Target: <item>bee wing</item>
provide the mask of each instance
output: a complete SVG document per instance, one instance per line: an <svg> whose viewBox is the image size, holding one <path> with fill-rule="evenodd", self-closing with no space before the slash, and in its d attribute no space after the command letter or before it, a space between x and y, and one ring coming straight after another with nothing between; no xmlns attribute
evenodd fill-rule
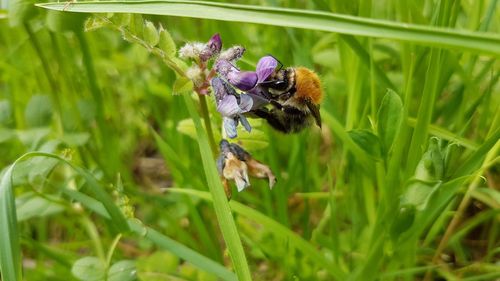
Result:
<svg viewBox="0 0 500 281"><path fill-rule="evenodd" d="M307 99L306 104L308 108L312 114L315 120L317 125L321 128L321 118L319 110L319 106L316 105L311 102L313 101L308 100Z"/></svg>

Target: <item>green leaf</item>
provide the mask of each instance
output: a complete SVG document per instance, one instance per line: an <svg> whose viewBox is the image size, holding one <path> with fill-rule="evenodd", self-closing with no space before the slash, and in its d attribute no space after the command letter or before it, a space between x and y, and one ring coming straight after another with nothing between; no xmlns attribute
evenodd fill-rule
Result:
<svg viewBox="0 0 500 281"><path fill-rule="evenodd" d="M6 280L19 281L23 280L22 276L21 255L19 240L20 234L18 230L16 210L13 188L12 181L12 174L15 163L6 169L0 179L0 257L1 279Z"/></svg>
<svg viewBox="0 0 500 281"><path fill-rule="evenodd" d="M59 213L63 211L65 207L59 203L56 203L57 197L48 195L45 197L41 197L32 192L28 192L23 194L16 199L17 217L18 222L32 218L37 217L44 217Z"/></svg>
<svg viewBox="0 0 500 281"><path fill-rule="evenodd" d="M442 150L440 146L440 140L436 138L431 138L429 142L429 147L427 151L423 155L417 166L415 173L415 178L424 181L432 181L441 180L443 177L445 168L444 165L444 158Z"/></svg>
<svg viewBox="0 0 500 281"><path fill-rule="evenodd" d="M99 29L103 27L105 27L109 25L109 21L105 18L101 16L92 16L87 19L84 24L84 31L87 32Z"/></svg>
<svg viewBox="0 0 500 281"><path fill-rule="evenodd" d="M191 80L186 77L177 77L175 81L173 86L172 93L174 95L179 95L185 93L189 93L193 91L193 84Z"/></svg>
<svg viewBox="0 0 500 281"><path fill-rule="evenodd" d="M80 14L74 15L66 13L52 10L47 13L46 22L49 29L54 32L65 32L69 31L78 32L83 31L83 27L87 16L86 14Z"/></svg>
<svg viewBox="0 0 500 281"><path fill-rule="evenodd" d="M395 239L410 228L414 222L415 218L416 209L414 205L404 205L399 208L399 209L393 222L390 228L390 234L393 239Z"/></svg>
<svg viewBox="0 0 500 281"><path fill-rule="evenodd" d="M52 115L52 103L48 95L33 95L27 105L25 111L25 116L26 124L30 127L40 127L49 125L51 121Z"/></svg>
<svg viewBox="0 0 500 281"><path fill-rule="evenodd" d="M381 105L378 112L377 128L378 134L381 140L382 144L382 148L385 155L390 151L393 142L399 130L403 117L403 105L401 99L397 93L390 89L388 90L382 101Z"/></svg>
<svg viewBox="0 0 500 281"><path fill-rule="evenodd" d="M171 254L171 253L163 251L158 251L147 257L138 258L137 263L137 274L140 280L146 280L154 281L159 280L166 280L161 278L155 279L154 276L157 275L166 275L177 272L180 261L178 257Z"/></svg>
<svg viewBox="0 0 500 281"><path fill-rule="evenodd" d="M0 128L3 127L10 127L14 124L13 113L11 105L9 101L7 100L0 100Z"/></svg>
<svg viewBox="0 0 500 281"><path fill-rule="evenodd" d="M159 37L160 35L159 42L159 48L162 49L169 58L174 57L176 53L176 45L170 34L167 29L166 29L161 25L160 24L159 33Z"/></svg>
<svg viewBox="0 0 500 281"><path fill-rule="evenodd" d="M159 43L160 37L158 32L155 26L152 22L148 21L146 21L144 25L144 38L147 43L151 46L153 47L157 45Z"/></svg>
<svg viewBox="0 0 500 281"><path fill-rule="evenodd" d="M37 2L34 0L13 0L9 1L8 12L9 24L12 26L17 26L28 21L36 16L37 10L34 5Z"/></svg>
<svg viewBox="0 0 500 281"><path fill-rule="evenodd" d="M269 217L254 209L235 201L231 201L230 204L232 210L241 216L246 217L262 225L269 230L282 241L288 241L289 245L303 252L304 254L331 274L335 278L332 280L346 280L345 275L337 264L333 263L320 252L317 249L312 243L304 239L295 232ZM213 197L209 194L211 193L191 189L181 188L183 189L175 188L170 188L168 192L182 193L196 196L206 200L213 201Z"/></svg>
<svg viewBox="0 0 500 281"><path fill-rule="evenodd" d="M122 260L115 263L109 268L107 276L107 281L132 281L136 280L136 269L135 262L131 260Z"/></svg>
<svg viewBox="0 0 500 281"><path fill-rule="evenodd" d="M335 32L339 33L391 39L420 43L421 44L488 53L498 56L500 55L500 38L497 34L433 27L404 23L392 22L384 20L372 19L310 10L269 7L200 1L163 0L165 1L137 1L127 2L123 1L83 2L74 3L67 8L68 11L76 12L99 13L111 12L122 13L136 13L201 18L237 22L243 22ZM65 3L46 3L37 5L48 9L61 10L65 9Z"/></svg>
<svg viewBox="0 0 500 281"><path fill-rule="evenodd" d="M353 141L360 147L370 155L374 157L379 158L381 155L381 147L380 142L378 137L369 131L367 130L352 130L348 132Z"/></svg>
<svg viewBox="0 0 500 281"><path fill-rule="evenodd" d="M76 261L72 266L71 271L74 276L80 280L85 281L104 281L105 275L105 266L103 262L99 258L95 257L85 257Z"/></svg>

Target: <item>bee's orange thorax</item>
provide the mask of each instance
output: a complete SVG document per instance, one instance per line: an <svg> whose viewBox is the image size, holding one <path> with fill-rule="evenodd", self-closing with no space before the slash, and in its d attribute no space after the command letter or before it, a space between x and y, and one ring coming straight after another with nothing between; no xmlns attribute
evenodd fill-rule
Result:
<svg viewBox="0 0 500 281"><path fill-rule="evenodd" d="M295 85L296 89L295 98L300 100L304 100L309 99L315 104L320 104L323 96L320 79L316 73L309 69L302 67L296 67L295 70L295 77L296 83Z"/></svg>

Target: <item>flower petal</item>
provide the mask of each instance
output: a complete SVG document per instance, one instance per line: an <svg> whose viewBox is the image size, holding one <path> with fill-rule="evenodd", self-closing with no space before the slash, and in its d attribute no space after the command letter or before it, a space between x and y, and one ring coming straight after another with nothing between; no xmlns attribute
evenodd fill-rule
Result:
<svg viewBox="0 0 500 281"><path fill-rule="evenodd" d="M258 78L256 72L245 71L241 71L234 66L226 60L218 60L215 67L217 72L230 83L230 84L243 91L248 91L255 87Z"/></svg>
<svg viewBox="0 0 500 281"><path fill-rule="evenodd" d="M240 94L239 97L240 98L239 105L240 108L242 113L247 112L251 110L253 106L253 100L251 96L246 94Z"/></svg>
<svg viewBox="0 0 500 281"><path fill-rule="evenodd" d="M218 53L221 51L222 45L222 41L220 36L219 33L217 33L212 36L207 44L213 52L214 53Z"/></svg>
<svg viewBox="0 0 500 281"><path fill-rule="evenodd" d="M238 104L236 97L232 95L226 95L217 105L217 110L222 116L227 117L231 117L242 112Z"/></svg>
<svg viewBox="0 0 500 281"><path fill-rule="evenodd" d="M243 91L247 91L252 89L253 88L254 88L257 83L258 78L256 73L255 72L245 71L232 71L228 73L227 78L228 82L237 88Z"/></svg>
<svg viewBox="0 0 500 281"><path fill-rule="evenodd" d="M239 114L239 119L241 123L246 130L247 132L251 132L252 127L251 126L248 121L244 115Z"/></svg>
<svg viewBox="0 0 500 281"><path fill-rule="evenodd" d="M278 62L274 57L270 56L263 56L259 61L256 67L256 71L258 78L258 83L260 83L266 80L274 71L278 65Z"/></svg>
<svg viewBox="0 0 500 281"><path fill-rule="evenodd" d="M226 133L228 137L232 139L236 137L237 135L237 129L238 121L234 118L227 117L223 117L223 126Z"/></svg>
<svg viewBox="0 0 500 281"><path fill-rule="evenodd" d="M217 33L211 37L209 41L205 46L203 50L200 55L200 57L202 61L206 61L218 54L220 53L222 46L222 42L219 34Z"/></svg>

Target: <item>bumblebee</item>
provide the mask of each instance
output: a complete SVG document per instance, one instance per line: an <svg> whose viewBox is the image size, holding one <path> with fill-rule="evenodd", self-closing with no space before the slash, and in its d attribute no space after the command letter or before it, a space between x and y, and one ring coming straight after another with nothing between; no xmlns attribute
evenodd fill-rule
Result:
<svg viewBox="0 0 500 281"><path fill-rule="evenodd" d="M273 72L267 80L259 84L263 91L267 96L272 107L271 109L265 108L260 108L252 112L257 116L264 119L276 130L286 133L297 133L310 126L314 123L321 128L321 119L319 109L323 96L323 92L320 79L316 73L309 69L304 67L293 67L283 68L282 64L277 70Z"/></svg>

